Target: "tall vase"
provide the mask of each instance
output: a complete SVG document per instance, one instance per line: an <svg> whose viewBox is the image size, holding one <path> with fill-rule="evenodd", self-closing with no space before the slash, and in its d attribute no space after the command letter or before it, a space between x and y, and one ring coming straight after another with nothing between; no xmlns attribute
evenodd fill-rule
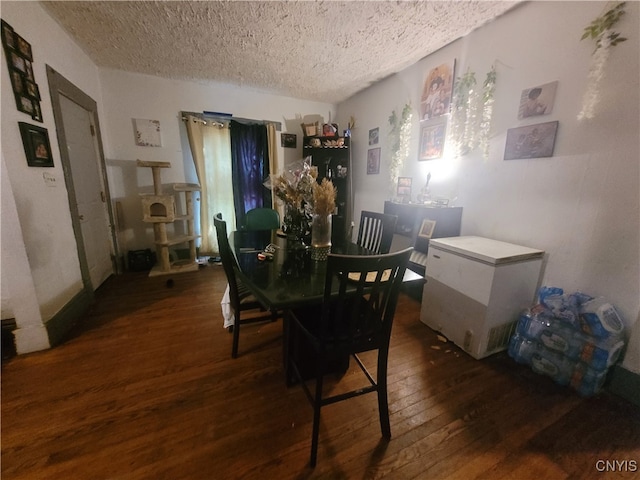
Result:
<svg viewBox="0 0 640 480"><path fill-rule="evenodd" d="M314 214L312 218L311 233L311 259L317 261L326 261L331 248L332 220L332 215L320 215Z"/></svg>

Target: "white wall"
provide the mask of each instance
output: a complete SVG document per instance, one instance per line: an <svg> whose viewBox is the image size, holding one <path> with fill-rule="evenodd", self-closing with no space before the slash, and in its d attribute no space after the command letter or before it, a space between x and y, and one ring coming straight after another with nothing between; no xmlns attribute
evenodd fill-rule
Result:
<svg viewBox="0 0 640 480"><path fill-rule="evenodd" d="M388 119L393 109L399 114L406 102L415 107L411 149L402 175L414 177L414 192L424 185L428 171L432 174L431 195L455 199L455 206L463 206L462 234L484 236L546 250L546 260L543 283L606 298L615 305L630 331L638 318L640 295L640 214L639 131L640 93L638 59L639 3L628 1L625 15L615 29L629 39L614 48L609 59L597 117L590 121L577 121L593 48L591 41L580 41L583 28L604 11L605 2L528 2L401 72L373 86L339 105L338 120L344 124L351 114L357 118L357 127L353 132L353 163L356 219L362 209L383 210L383 201L388 199ZM497 80L489 159L484 160L478 151L456 159L447 154L440 160L417 162L419 124L417 114L423 82L431 68L456 59L456 76L471 69L480 84L493 63L497 67ZM507 129L523 125L558 120L559 127L553 158L503 161ZM517 112L521 90L558 80L559 84L552 113L535 119L517 120ZM366 175L368 129L380 127L381 170L379 175ZM640 373L639 344L630 344L624 367Z"/></svg>
<svg viewBox="0 0 640 480"><path fill-rule="evenodd" d="M33 69L42 99L41 104L44 123L38 123L16 109L4 52L1 61L1 102L3 177L7 176L11 184L28 264L10 273L17 285L33 285L34 294L29 297L14 294L5 284L5 272L3 272L3 319L7 310L15 315L18 329L48 320L65 305L83 288L75 239L72 228L68 202L47 82L45 64L50 65L100 103L100 93L96 67L45 12L37 2L12 2L2 1L0 15L31 44L34 58ZM55 167L51 168L28 167L17 122L25 122L41 126L48 129ZM32 338L17 331L16 335L18 351L22 353L47 347L41 340ZM4 215L5 208L10 209L3 194L2 212L2 230L13 228L10 215ZM3 245L3 254L22 259L20 251L4 251L14 243ZM46 186L43 176L44 172L55 177L55 186ZM37 310L42 317L25 312Z"/></svg>
<svg viewBox="0 0 640 480"><path fill-rule="evenodd" d="M184 182L197 183L193 162L186 137L186 131L180 116L181 111L203 112L208 111L231 113L236 117L282 122L282 132L296 133L298 148L290 149L279 147L278 154L282 163L286 164L300 159L302 154L302 133L300 117L308 119L320 115L327 120L335 113L333 104L308 101L266 94L235 86L214 83L206 84L164 79L156 77L104 69L99 72L106 106L101 116L101 125L109 174L112 198L122 204L122 224L119 234L121 251L153 247L153 230L143 223L139 193L152 185L151 169L136 168L135 159L171 162L171 168L162 170L162 183ZM141 147L134 145L133 118L160 120L162 135L162 147Z"/></svg>

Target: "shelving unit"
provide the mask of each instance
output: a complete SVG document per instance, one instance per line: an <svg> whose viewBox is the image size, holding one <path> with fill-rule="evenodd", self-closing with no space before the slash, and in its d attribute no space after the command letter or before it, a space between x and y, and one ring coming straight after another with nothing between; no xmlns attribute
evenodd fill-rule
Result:
<svg viewBox="0 0 640 480"><path fill-rule="evenodd" d="M163 194L161 180L161 168L170 168L170 162L158 162L137 160L137 167L152 168L154 188L154 194L141 194L143 211L143 222L153 223L154 235L157 257L157 263L150 271L149 276L156 276L198 270L196 259L196 248L195 241L199 236L195 235L193 201L193 193L201 190L198 184L173 184L174 193L184 193L185 214L177 214L174 194ZM182 244L188 244L189 259L171 261L170 248ZM170 237L167 232L167 225L175 222L186 222L186 234Z"/></svg>
<svg viewBox="0 0 640 480"><path fill-rule="evenodd" d="M316 181L320 182L324 177L332 181L337 191L336 206L338 212L332 216L332 242L338 244L345 239L352 217L351 184L350 137L326 136L305 136L303 142L303 156L311 156L313 165L318 168L318 177ZM328 143L341 141L342 145L328 145ZM320 146L313 146L312 141L320 141Z"/></svg>

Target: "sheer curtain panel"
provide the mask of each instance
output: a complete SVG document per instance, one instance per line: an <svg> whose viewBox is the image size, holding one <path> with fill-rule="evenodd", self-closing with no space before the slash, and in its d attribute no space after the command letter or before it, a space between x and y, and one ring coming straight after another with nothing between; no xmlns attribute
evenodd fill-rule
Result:
<svg viewBox="0 0 640 480"><path fill-rule="evenodd" d="M228 126L214 121L206 121L190 115L186 119L186 126L190 147L195 164L197 174L201 189L200 215L201 253L207 254L218 253L219 249L213 219L214 214L221 212L224 218L231 227L235 228L236 222L233 193L231 153L231 140Z"/></svg>

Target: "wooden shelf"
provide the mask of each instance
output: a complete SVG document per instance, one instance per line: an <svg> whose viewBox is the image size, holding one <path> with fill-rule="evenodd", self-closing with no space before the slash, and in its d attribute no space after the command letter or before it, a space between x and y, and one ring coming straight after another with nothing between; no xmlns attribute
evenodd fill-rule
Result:
<svg viewBox="0 0 640 480"><path fill-rule="evenodd" d="M170 246L188 242L196 239L201 236L189 235L184 235L182 236L176 237L169 239L165 241L160 241L156 240L154 243L159 246Z"/></svg>

